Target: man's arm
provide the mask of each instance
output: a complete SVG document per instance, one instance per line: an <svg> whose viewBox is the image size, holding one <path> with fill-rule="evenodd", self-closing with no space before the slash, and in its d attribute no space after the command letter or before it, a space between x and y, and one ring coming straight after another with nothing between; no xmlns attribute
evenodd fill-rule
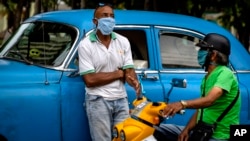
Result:
<svg viewBox="0 0 250 141"><path fill-rule="evenodd" d="M185 127L181 133L178 138L178 140L185 141L187 141L189 137L189 133L191 129L193 129L196 124L197 120L198 110L196 110L196 111L189 121L188 123Z"/></svg>
<svg viewBox="0 0 250 141"><path fill-rule="evenodd" d="M128 84L135 89L137 95L139 95L141 92L140 82L138 81L137 76L134 69L132 68L127 68L129 69L125 69L125 79Z"/></svg>
<svg viewBox="0 0 250 141"><path fill-rule="evenodd" d="M193 109L205 108L211 106L219 97L223 95L223 89L222 89L218 87L213 87L211 91L209 92L207 96L203 97L185 101L186 103L185 108L181 102L168 103L168 107L167 105L164 109L164 115L167 116L173 116L178 112L184 108Z"/></svg>
<svg viewBox="0 0 250 141"><path fill-rule="evenodd" d="M105 72L91 73L83 75L83 80L84 80L87 87L93 87L105 85L110 83L116 80L123 80L124 78L124 72L121 70L117 70L113 72Z"/></svg>

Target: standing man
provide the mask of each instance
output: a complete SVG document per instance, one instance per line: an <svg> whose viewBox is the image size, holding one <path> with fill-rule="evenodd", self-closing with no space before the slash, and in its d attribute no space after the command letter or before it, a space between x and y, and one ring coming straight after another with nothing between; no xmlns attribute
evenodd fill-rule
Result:
<svg viewBox="0 0 250 141"><path fill-rule="evenodd" d="M78 49L80 74L82 76L86 86L86 91L85 100L87 116L89 121L90 131L92 141L112 141L112 132L113 126L129 117L129 110L126 90L124 83L126 82L136 90L136 94L140 94L140 86L134 68L131 52L130 44L127 38L112 31L115 25L113 8L109 5L105 4L101 5L95 9L94 14L93 22L96 26L96 30L91 33L81 41Z"/></svg>
<svg viewBox="0 0 250 141"><path fill-rule="evenodd" d="M190 135L190 131L195 127L199 120L207 124L212 124L217 123L217 125L212 135L209 139L209 141L228 141L230 136L230 125L239 124L239 115L241 102L240 97L237 97L239 92L239 88L238 84L237 79L233 73L228 67L230 51L230 44L229 40L225 37L219 34L214 33L210 33L205 36L204 40L197 44L200 48L198 52L198 61L200 65L204 68L207 73L203 79L201 85L201 97L196 99L190 100L181 100L180 102L170 103L167 106L164 110L165 116L173 116L179 111L186 108L193 109L197 109L196 111L186 126L179 126L171 124L162 124L161 126L162 132L163 130L165 140L172 141L187 141ZM236 101L233 106L225 115L219 122L215 122L218 118L235 99ZM156 139L159 134L155 134ZM202 119L200 118L202 113Z"/></svg>

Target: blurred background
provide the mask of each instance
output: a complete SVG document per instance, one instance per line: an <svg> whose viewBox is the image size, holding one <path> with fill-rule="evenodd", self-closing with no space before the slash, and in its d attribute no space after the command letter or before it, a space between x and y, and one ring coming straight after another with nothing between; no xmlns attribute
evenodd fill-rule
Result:
<svg viewBox="0 0 250 141"><path fill-rule="evenodd" d="M250 51L250 19L248 14L250 14L250 0L0 0L0 45L4 39L9 37L18 27L22 21L36 14L50 11L63 10L80 9L84 9L95 8L98 3L109 3L113 5L115 9L134 10L138 10L157 11L164 12L175 13L193 16L205 19L216 23L230 31L234 35L235 35L244 46L246 50Z"/></svg>

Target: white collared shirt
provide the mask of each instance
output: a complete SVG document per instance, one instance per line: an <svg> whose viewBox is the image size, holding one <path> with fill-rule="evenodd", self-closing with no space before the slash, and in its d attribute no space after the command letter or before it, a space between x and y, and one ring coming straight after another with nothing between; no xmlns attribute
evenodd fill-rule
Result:
<svg viewBox="0 0 250 141"><path fill-rule="evenodd" d="M87 37L83 39L79 45L78 49L79 59L79 71L80 75L83 75L91 73L100 72L112 72L120 68L126 69L127 68L133 68L134 66L132 58L130 44L127 38L119 34L112 32L111 37L112 39L108 48L105 47L102 43L97 40L95 30L87 36ZM88 94L104 96L103 97L108 100L113 100L126 97L127 95L123 81L117 80L106 85L95 87L85 88Z"/></svg>

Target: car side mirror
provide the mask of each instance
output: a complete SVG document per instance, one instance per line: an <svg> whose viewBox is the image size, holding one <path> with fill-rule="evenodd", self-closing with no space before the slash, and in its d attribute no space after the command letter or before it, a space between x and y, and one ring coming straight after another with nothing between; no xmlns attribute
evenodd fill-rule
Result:
<svg viewBox="0 0 250 141"><path fill-rule="evenodd" d="M187 86L187 80L185 79L173 78L172 81L172 85L173 87L186 88Z"/></svg>

